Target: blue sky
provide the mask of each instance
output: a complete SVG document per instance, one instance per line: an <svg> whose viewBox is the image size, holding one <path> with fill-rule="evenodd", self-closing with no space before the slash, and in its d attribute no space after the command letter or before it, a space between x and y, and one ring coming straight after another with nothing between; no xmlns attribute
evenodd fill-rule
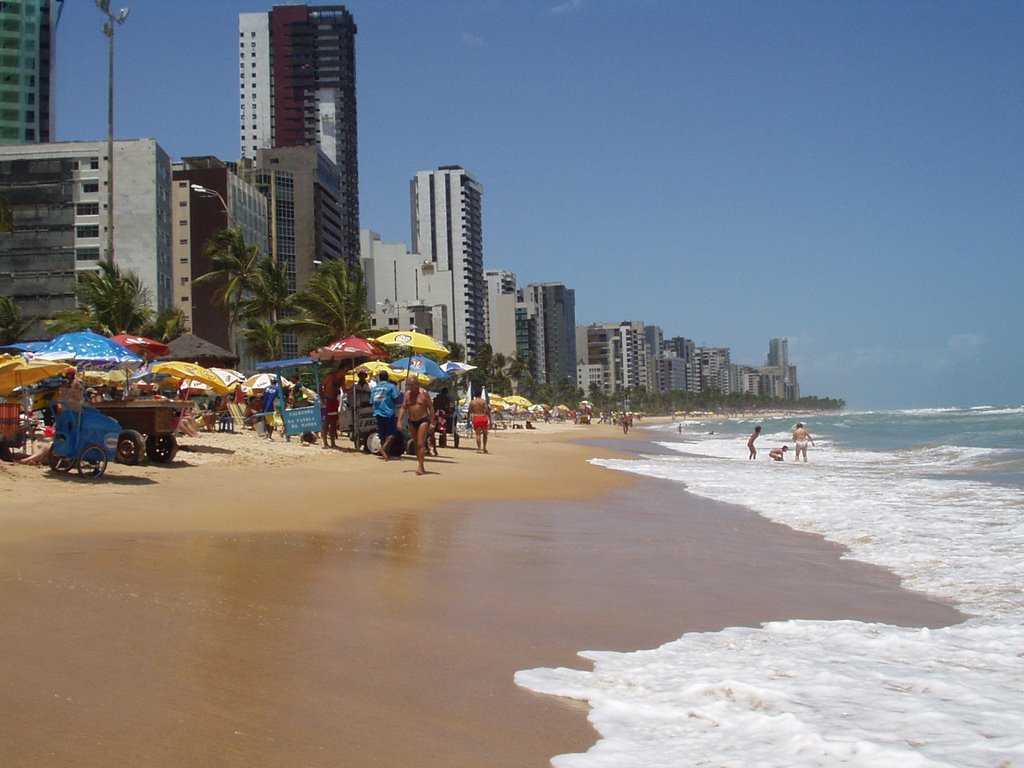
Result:
<svg viewBox="0 0 1024 768"><path fill-rule="evenodd" d="M731 347L734 363L763 364L770 337L787 336L804 394L843 397L857 409L1024 403L1024 313L1020 305L1024 265L1024 3L982 0L758 2L663 0L354 0L345 4L356 18L361 221L388 241L409 241L408 182L417 170L460 163L484 185L484 267L512 270L521 282L560 281L576 290L577 322L640 320L704 345ZM153 137L175 158L190 155L238 156L237 13L270 9L258 0L123 0L132 13L116 34L116 137ZM106 48L101 15L90 0L67 0L58 34L58 140L106 137Z"/></svg>

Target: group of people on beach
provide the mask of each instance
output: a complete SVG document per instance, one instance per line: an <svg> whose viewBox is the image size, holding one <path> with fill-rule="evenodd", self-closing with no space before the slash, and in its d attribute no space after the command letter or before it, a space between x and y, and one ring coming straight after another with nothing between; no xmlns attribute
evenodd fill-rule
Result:
<svg viewBox="0 0 1024 768"><path fill-rule="evenodd" d="M797 423L792 434L792 439L795 444L795 461L799 461L802 455L805 464L807 461L807 449L808 443L814 446L814 442L806 427L801 423ZM757 459L757 452L755 442L761 433L761 426L757 425L748 439L749 460ZM769 457L775 461L782 462L786 453L789 449L788 444L769 450Z"/></svg>

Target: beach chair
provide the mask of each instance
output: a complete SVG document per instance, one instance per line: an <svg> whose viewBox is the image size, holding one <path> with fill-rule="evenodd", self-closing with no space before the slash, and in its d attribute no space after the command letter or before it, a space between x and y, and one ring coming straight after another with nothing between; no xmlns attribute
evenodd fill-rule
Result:
<svg viewBox="0 0 1024 768"><path fill-rule="evenodd" d="M242 404L236 403L228 403L228 410L232 423L232 432L236 429L240 431L246 427L245 423L244 410Z"/></svg>

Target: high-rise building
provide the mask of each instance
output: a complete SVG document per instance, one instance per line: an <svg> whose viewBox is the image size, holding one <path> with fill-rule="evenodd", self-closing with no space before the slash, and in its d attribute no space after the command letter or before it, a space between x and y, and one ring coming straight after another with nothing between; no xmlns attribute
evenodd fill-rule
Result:
<svg viewBox="0 0 1024 768"><path fill-rule="evenodd" d="M449 280L451 293L449 340L464 345L467 360L487 341L486 306L487 297L483 266L482 220L482 185L460 166L444 166L435 171L419 171L411 182L412 250L424 260L423 271L436 273Z"/></svg>
<svg viewBox="0 0 1024 768"><path fill-rule="evenodd" d="M356 24L344 6L279 5L268 12L239 14L240 129L242 157L255 158L259 150L316 145L337 167L339 177L340 245L343 258L355 266L359 257L359 209L355 53Z"/></svg>
<svg viewBox="0 0 1024 768"><path fill-rule="evenodd" d="M246 242L256 245L262 255L270 253L268 241L268 199L257 187L237 175L234 164L211 157L186 157L174 166L172 202L174 235L173 239L174 303L184 314L186 329L198 336L232 352L236 349L229 332L228 309L214 298L222 284L210 283L193 287L194 280L210 271L210 259L206 254L207 243L220 230L236 227L241 229Z"/></svg>
<svg viewBox="0 0 1024 768"><path fill-rule="evenodd" d="M0 93L0 145L35 143L53 142L55 113L54 104L55 89L53 82L56 30L64 0L19 0L15 2L0 2Z"/></svg>
<svg viewBox="0 0 1024 768"><path fill-rule="evenodd" d="M109 224L105 187L108 145L106 141L39 144L0 147L0 195L6 197L14 218L14 232L0 234L0 295L13 297L27 317L50 318L55 312L75 308L75 272L97 269ZM148 291L156 311L172 307L171 162L165 151L152 139L118 141L114 145L117 198L115 238L118 269L134 272Z"/></svg>
<svg viewBox="0 0 1024 768"><path fill-rule="evenodd" d="M487 288L487 317L488 341L494 353L500 353L510 357L517 351L516 322L517 292L516 274L505 270L487 270L484 275Z"/></svg>
<svg viewBox="0 0 1024 768"><path fill-rule="evenodd" d="M767 367L773 367L785 368L789 366L788 356L788 338L774 338L769 340L769 350L767 358Z"/></svg>
<svg viewBox="0 0 1024 768"><path fill-rule="evenodd" d="M518 305L527 309L525 316L531 327L529 358L532 365L531 372L537 382L553 384L566 379L577 381L577 359L575 313L575 292L560 283L550 282L528 285L519 291Z"/></svg>

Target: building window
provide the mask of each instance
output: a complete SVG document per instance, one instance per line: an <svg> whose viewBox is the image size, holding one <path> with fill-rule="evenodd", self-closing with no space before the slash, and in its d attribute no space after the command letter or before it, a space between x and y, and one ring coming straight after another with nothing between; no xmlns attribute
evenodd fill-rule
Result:
<svg viewBox="0 0 1024 768"><path fill-rule="evenodd" d="M94 261L99 260L100 256L99 248L80 248L76 250L76 261Z"/></svg>
<svg viewBox="0 0 1024 768"><path fill-rule="evenodd" d="M78 203L76 206L76 214L82 216L95 215L99 215L99 206L98 202L93 202L91 203Z"/></svg>
<svg viewBox="0 0 1024 768"><path fill-rule="evenodd" d="M91 226L80 226L76 227L76 235L80 238L95 238L99 237L99 228L96 224Z"/></svg>
<svg viewBox="0 0 1024 768"><path fill-rule="evenodd" d="M92 181L82 183L82 193L97 193L99 190L99 186L98 182Z"/></svg>
<svg viewBox="0 0 1024 768"><path fill-rule="evenodd" d="M187 238L185 239L180 239L179 242L180 245L186 245L188 244L188 240Z"/></svg>
<svg viewBox="0 0 1024 768"><path fill-rule="evenodd" d="M187 277L181 277L180 280L181 285L187 285L189 278Z"/></svg>

